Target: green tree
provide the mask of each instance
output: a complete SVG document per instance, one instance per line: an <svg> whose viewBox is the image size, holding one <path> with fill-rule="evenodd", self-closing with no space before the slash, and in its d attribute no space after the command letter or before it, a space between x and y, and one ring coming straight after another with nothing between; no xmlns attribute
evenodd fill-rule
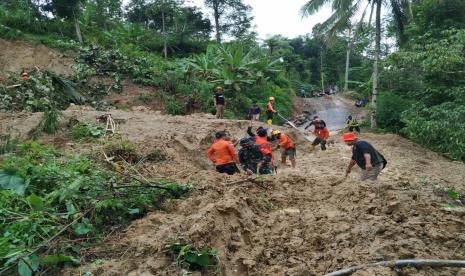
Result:
<svg viewBox="0 0 465 276"><path fill-rule="evenodd" d="M79 42L79 43L83 44L83 40L80 26L79 17L82 12L81 6L84 0L47 0L42 4L42 8L46 11L50 12L58 18L62 18L68 20L73 20L75 28L76 36Z"/></svg>
<svg viewBox="0 0 465 276"><path fill-rule="evenodd" d="M252 7L243 3L242 0L204 0L204 4L213 11L214 25L215 26L216 38L217 43L221 43L221 38L223 34L228 34L232 36L237 38L242 36L246 34L251 27L251 23L253 19L251 15Z"/></svg>
<svg viewBox="0 0 465 276"><path fill-rule="evenodd" d="M122 15L122 0L89 0L86 9L91 9L92 11L91 16L93 21L95 22L96 26L103 27L104 29L108 29L108 22L112 20L119 20Z"/></svg>
<svg viewBox="0 0 465 276"><path fill-rule="evenodd" d="M376 108L379 80L379 65L381 54L381 9L383 4L390 5L393 17L395 20L399 35L400 44L402 45L404 41L404 27L407 20L406 11L410 5L408 1L394 0L390 1L382 0L374 0L370 3L375 6L375 45L373 69L372 81L371 124L371 128L376 128ZM302 7L301 11L303 15L310 15L316 12L328 2L332 2L333 13L322 25L324 29L329 29L335 31L346 29L350 24L350 20L357 14L358 14L362 6L363 0L349 0L339 1L311 0Z"/></svg>

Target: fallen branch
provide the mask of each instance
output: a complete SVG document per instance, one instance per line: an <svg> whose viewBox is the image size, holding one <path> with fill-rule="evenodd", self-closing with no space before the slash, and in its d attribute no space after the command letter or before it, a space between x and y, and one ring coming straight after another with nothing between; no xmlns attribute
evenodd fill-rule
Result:
<svg viewBox="0 0 465 276"><path fill-rule="evenodd" d="M160 189L169 190L171 191L174 190L173 188L156 184L152 183L147 179L135 168L123 158L119 156L121 159L125 164L127 166L131 169L143 179L139 179L138 177L129 173L130 174L125 174L121 172L118 171L116 172L125 177L128 177L137 181L143 185L129 185L117 186L111 187L116 189L123 188L156 188ZM112 161L113 157L109 157L106 155L104 151L102 151L103 154L105 158L105 161L112 165L116 164Z"/></svg>
<svg viewBox="0 0 465 276"><path fill-rule="evenodd" d="M111 187L117 189L122 188L155 188L159 189L172 190L172 188L164 186L157 185L155 184L142 182L142 181L136 178L132 177L132 178L141 183L143 184L141 185L127 185L117 186L113 186Z"/></svg>
<svg viewBox="0 0 465 276"><path fill-rule="evenodd" d="M420 267L465 267L465 261L461 260L447 260L425 259L405 259L407 260L385 261L368 264L355 266L346 269L340 270L326 274L324 276L337 276L350 275L355 272L355 271L372 267L388 267L392 268L413 267L419 268Z"/></svg>
<svg viewBox="0 0 465 276"><path fill-rule="evenodd" d="M73 225L81 219L90 212L94 208L91 208L86 211L80 215L70 223L65 226L57 233L53 236L47 240L43 242L32 251L28 254L20 257L9 265L9 266L5 268L0 271L0 275L2 275L9 270L15 266L17 262L21 259L28 258L32 255L36 253L38 251L43 247L48 245L54 240L67 230L69 227ZM33 271L32 268L31 271Z"/></svg>

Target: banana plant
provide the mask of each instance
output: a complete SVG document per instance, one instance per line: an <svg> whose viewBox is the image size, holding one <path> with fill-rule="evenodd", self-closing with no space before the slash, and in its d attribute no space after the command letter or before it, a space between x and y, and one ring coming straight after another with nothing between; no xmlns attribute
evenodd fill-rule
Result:
<svg viewBox="0 0 465 276"><path fill-rule="evenodd" d="M217 53L216 46L209 46L206 51L205 54L201 54L194 57L189 60L189 64L193 73L196 77L204 79L211 80L214 76L219 74L218 68L222 61L221 57Z"/></svg>

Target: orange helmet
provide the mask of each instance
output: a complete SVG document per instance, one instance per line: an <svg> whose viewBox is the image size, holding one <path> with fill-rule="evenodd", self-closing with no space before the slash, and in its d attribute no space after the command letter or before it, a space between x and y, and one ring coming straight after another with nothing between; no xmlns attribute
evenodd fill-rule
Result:
<svg viewBox="0 0 465 276"><path fill-rule="evenodd" d="M341 140L345 142L346 141L354 141L358 139L354 132L349 132L347 133L346 133L341 136Z"/></svg>

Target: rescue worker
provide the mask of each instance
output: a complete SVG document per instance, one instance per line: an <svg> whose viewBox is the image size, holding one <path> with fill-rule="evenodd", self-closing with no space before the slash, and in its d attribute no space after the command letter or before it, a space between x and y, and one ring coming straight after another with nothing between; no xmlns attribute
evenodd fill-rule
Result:
<svg viewBox="0 0 465 276"><path fill-rule="evenodd" d="M22 77L21 75L23 81L28 81L29 80L29 76L27 72L22 73Z"/></svg>
<svg viewBox="0 0 465 276"><path fill-rule="evenodd" d="M232 144L225 131L220 131L215 133L216 140L207 152L207 157L213 162L216 167L216 170L220 173L227 173L228 175L232 175L240 172L236 164L239 163L239 160L236 152Z"/></svg>
<svg viewBox="0 0 465 276"><path fill-rule="evenodd" d="M346 177L350 174L352 167L357 164L361 169L360 179L363 181L367 180L371 180L375 181L382 170L386 167L387 163L386 159L369 143L365 141L359 140L355 133L349 132L342 135L341 138L347 145L352 146L352 157L350 161L346 170Z"/></svg>
<svg viewBox="0 0 465 276"><path fill-rule="evenodd" d="M314 150L317 145L319 144L321 145L321 149L324 151L326 150L326 146L327 140L329 137L329 132L328 128L324 127L322 128L319 126L318 128L315 124L314 134L316 137L312 143L311 148L311 150Z"/></svg>
<svg viewBox="0 0 465 276"><path fill-rule="evenodd" d="M239 151L239 160L242 166L246 173L250 175L257 172L261 174L270 174L274 171L271 165L271 154L263 155L258 145L254 144L251 138L242 138L240 141L241 148Z"/></svg>
<svg viewBox="0 0 465 276"><path fill-rule="evenodd" d="M259 149L264 156L270 156L270 163L272 167L272 168L276 170L276 168L273 163L274 159L272 152L272 149L270 144L269 141L273 141L274 137L268 137L267 134L267 129L266 129L262 127L257 128L256 134L253 134L251 130L252 127L248 127L247 132L250 137L250 139L255 143L253 144L258 145Z"/></svg>
<svg viewBox="0 0 465 276"><path fill-rule="evenodd" d="M218 85L215 89L215 92L212 98L216 109L216 118L222 119L224 116L225 98L223 94L223 88L219 86Z"/></svg>
<svg viewBox="0 0 465 276"><path fill-rule="evenodd" d="M313 125L315 129L319 128L321 129L326 127L326 125L325 121L321 120L319 116L314 116L312 122L311 120L310 124L305 127L305 130L312 126Z"/></svg>
<svg viewBox="0 0 465 276"><path fill-rule="evenodd" d="M295 144L291 138L286 134L282 133L278 130L274 130L271 134L277 138L279 142L277 146L273 151L275 151L279 149L279 148L283 148L283 150L281 156L281 163L286 166L286 160L288 156L291 162L292 168L295 169L296 165L296 149Z"/></svg>
<svg viewBox="0 0 465 276"><path fill-rule="evenodd" d="M256 101L254 101L250 109L249 110L249 116L250 120L255 121L259 121L260 117L261 110Z"/></svg>
<svg viewBox="0 0 465 276"><path fill-rule="evenodd" d="M350 115L348 117L347 124L349 127L349 132L353 132L354 130L354 129L359 133L360 133L360 129L358 121Z"/></svg>
<svg viewBox="0 0 465 276"><path fill-rule="evenodd" d="M274 101L275 103L275 98L273 97L269 97L269 100L267 106L267 123L268 125L272 125L273 115L278 112L273 108Z"/></svg>

